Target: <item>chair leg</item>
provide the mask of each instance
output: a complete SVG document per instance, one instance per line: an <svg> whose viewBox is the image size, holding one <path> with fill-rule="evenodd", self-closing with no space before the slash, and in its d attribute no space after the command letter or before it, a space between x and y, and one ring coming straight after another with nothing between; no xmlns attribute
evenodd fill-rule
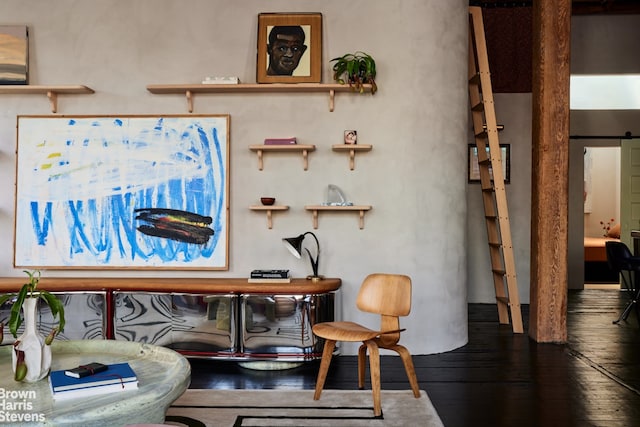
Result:
<svg viewBox="0 0 640 427"><path fill-rule="evenodd" d="M364 390L365 373L366 357L366 353L367 347L364 343L359 347L358 356L358 387L360 390Z"/></svg>
<svg viewBox="0 0 640 427"><path fill-rule="evenodd" d="M414 396L414 397L419 398L420 396L420 392L417 378L412 360L412 357L408 350L402 345L396 345L391 349L397 352L400 356L403 362L407 376L409 380Z"/></svg>
<svg viewBox="0 0 640 427"><path fill-rule="evenodd" d="M324 348L317 379L316 384L314 396L314 400L319 400L326 378L336 344L336 340L325 340Z"/></svg>
<svg viewBox="0 0 640 427"><path fill-rule="evenodd" d="M378 417L382 415L380 390L381 388L380 367L379 350L377 344L372 339L365 342L369 352L369 364L373 397L374 416Z"/></svg>
<svg viewBox="0 0 640 427"><path fill-rule="evenodd" d="M628 281L624 274L625 273L621 273L622 283L626 290L631 296L629 302L623 311L617 319L612 322L613 324L617 324L624 319L626 321L631 311L637 303L638 297L638 291L640 291L637 287L634 276L630 275Z"/></svg>

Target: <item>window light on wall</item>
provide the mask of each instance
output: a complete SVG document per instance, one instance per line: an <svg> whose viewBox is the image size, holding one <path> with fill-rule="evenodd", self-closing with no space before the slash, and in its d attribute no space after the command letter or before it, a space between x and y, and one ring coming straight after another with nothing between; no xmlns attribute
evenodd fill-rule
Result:
<svg viewBox="0 0 640 427"><path fill-rule="evenodd" d="M570 80L570 110L631 110L640 109L640 74L620 74L618 75L571 75Z"/></svg>

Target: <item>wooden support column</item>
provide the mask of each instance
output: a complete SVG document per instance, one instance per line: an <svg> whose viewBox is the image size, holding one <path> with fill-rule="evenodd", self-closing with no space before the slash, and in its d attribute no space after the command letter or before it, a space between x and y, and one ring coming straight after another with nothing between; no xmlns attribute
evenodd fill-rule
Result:
<svg viewBox="0 0 640 427"><path fill-rule="evenodd" d="M531 266L529 336L537 342L562 343L567 341L566 322L567 318L568 212L569 105L571 0L537 0L532 3L533 11L532 162L532 183Z"/></svg>

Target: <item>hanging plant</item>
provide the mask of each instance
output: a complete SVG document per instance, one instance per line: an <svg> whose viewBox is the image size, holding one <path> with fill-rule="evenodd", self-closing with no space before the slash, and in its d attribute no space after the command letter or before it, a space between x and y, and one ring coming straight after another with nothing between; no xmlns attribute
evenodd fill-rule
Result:
<svg viewBox="0 0 640 427"><path fill-rule="evenodd" d="M364 52L358 51L354 53L349 53L331 60L330 62L334 62L332 67L333 73L333 80L341 84L348 83L353 89L363 93L365 84L371 84L371 93L375 94L377 87L375 80L376 74L376 63L372 56Z"/></svg>

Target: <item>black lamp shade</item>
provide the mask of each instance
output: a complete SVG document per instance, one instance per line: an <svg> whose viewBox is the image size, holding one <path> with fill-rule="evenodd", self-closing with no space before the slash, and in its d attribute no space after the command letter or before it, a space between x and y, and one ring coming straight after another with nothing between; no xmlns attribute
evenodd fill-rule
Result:
<svg viewBox="0 0 640 427"><path fill-rule="evenodd" d="M300 259L302 255L302 244L305 236L302 234L296 237L287 238L283 238L283 242L285 246L296 258Z"/></svg>
<svg viewBox="0 0 640 427"><path fill-rule="evenodd" d="M283 242L287 248L295 257L299 259L302 257L303 249L302 245L304 240L307 235L311 235L314 239L316 243L316 257L314 258L311 252L306 247L305 249L309 257L313 273L313 275L308 277L309 278L318 279L322 277L318 275L318 266L320 250L318 240L314 233L310 232L306 232L296 237L282 238Z"/></svg>

